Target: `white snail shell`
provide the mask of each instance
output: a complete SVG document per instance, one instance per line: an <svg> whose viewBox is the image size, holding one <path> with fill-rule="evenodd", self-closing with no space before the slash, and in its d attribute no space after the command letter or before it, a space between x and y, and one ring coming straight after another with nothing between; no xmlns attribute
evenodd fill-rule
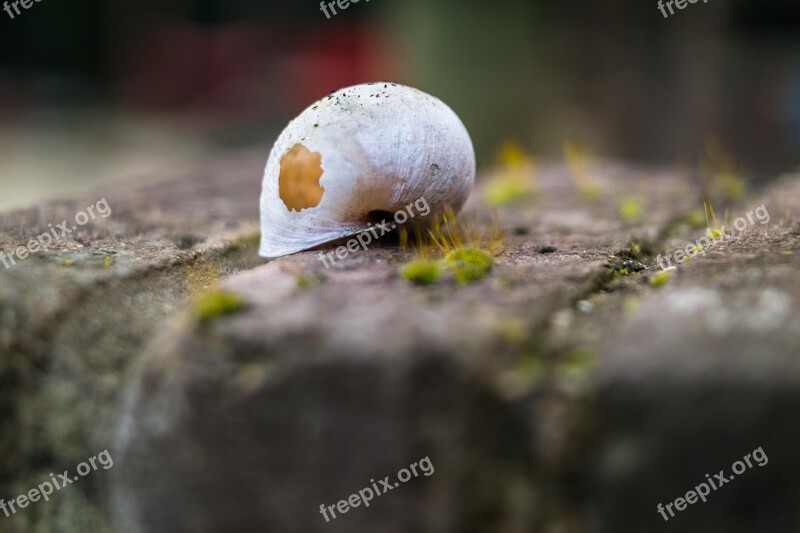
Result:
<svg viewBox="0 0 800 533"><path fill-rule="evenodd" d="M288 125L280 135L270 153L264 176L260 207L262 233L260 255L272 258L294 253L365 231L378 214L394 214L422 198L431 207L428 216L417 216L412 220L417 227L429 223L447 209L457 212L470 194L475 178L475 154L469 134L458 116L440 100L416 89L387 82L360 85L340 90L310 106Z"/></svg>

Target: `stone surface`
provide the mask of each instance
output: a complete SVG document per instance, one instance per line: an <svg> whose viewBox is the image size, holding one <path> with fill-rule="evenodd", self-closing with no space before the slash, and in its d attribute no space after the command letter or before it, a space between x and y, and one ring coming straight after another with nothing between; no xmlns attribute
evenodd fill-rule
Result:
<svg viewBox="0 0 800 533"><path fill-rule="evenodd" d="M593 519L599 524L626 523L631 530L740 531L795 531L800 519L795 503L800 485L794 472L800 467L794 447L797 411L800 406L800 213L800 181L786 177L748 205L764 205L770 214L769 225L754 224L733 239L679 267L664 289L641 295L621 322L617 311L600 308L596 321L614 323L607 345L599 353L595 411L600 434L593 444L590 495ZM732 465L760 447L769 459L765 466L754 466L710 494L706 503L696 503L667 522L656 513L656 505L669 503L724 469L726 477L732 473ZM749 208L731 212L731 219L746 215Z"/></svg>
<svg viewBox="0 0 800 533"><path fill-rule="evenodd" d="M53 244L48 251L39 251L7 269L0 263L0 355L0 450L0 497L9 500L48 480L50 472L62 472L110 447L117 422L118 397L131 362L166 318L184 308L193 294L242 269L247 269L264 262L256 256L258 238L257 181L264 163L260 154L245 154L230 160L216 161L149 182L120 185L78 198L0 216L0 247L7 253L65 220L72 221L77 213L105 198L112 213L106 218L100 216ZM108 511L109 473L101 470L60 492L46 504L39 503L0 521L0 531L114 531Z"/></svg>
<svg viewBox="0 0 800 533"><path fill-rule="evenodd" d="M448 275L433 287L418 287L399 278L398 269L412 256L387 238L326 268L315 250L265 263L254 255L260 158L246 155L152 184L131 186L97 197L6 216L0 225L4 250L105 196L114 213L48 252L6 271L0 291L3 401L2 471L3 496L12 497L108 447L114 457L114 469L94 474L46 505L33 506L5 522L16 530L111 531L532 531L567 532L659 530L794 531L796 523L792 412L798 400L798 224L800 179L789 175L729 211L733 219L763 204L772 218L678 267L657 287L656 255L698 239L699 186L673 172L603 162L590 171L599 199L582 194L566 166L547 166L536 175L537 199L490 210L478 190L468 205L483 227L494 215L508 232L507 244L489 277L460 287ZM656 510L761 445L770 459L665 523ZM328 523L318 511L427 456L435 469ZM245 304L242 310L198 321L189 298L218 283ZM620 215L621 199L633 197L643 208L639 218Z"/></svg>

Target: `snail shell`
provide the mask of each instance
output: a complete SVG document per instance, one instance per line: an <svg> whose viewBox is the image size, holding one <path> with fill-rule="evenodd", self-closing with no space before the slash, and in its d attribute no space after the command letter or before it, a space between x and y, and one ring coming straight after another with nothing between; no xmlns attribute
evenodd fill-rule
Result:
<svg viewBox="0 0 800 533"><path fill-rule="evenodd" d="M416 89L391 83L370 83L343 89L315 103L290 122L278 138L270 154L265 171L260 205L262 234L260 255L272 258L294 253L357 234L367 229L371 223L390 216L421 199L430 206L427 215L419 214L412 219L416 227L424 227L448 208L457 213L470 194L475 178L475 154L469 134L457 115L440 100Z"/></svg>

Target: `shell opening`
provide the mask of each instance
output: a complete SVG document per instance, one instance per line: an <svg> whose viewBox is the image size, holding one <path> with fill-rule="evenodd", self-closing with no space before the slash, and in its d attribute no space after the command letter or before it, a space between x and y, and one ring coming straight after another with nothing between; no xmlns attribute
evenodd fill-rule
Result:
<svg viewBox="0 0 800 533"><path fill-rule="evenodd" d="M305 209L317 207L321 201L325 189L318 183L323 173L321 162L322 158L320 152L310 152L303 144L295 144L281 159L280 163L279 186L279 196L288 210L293 211L301 211Z"/></svg>
<svg viewBox="0 0 800 533"><path fill-rule="evenodd" d="M394 213L389 211L379 210L374 210L367 213L364 221L369 223L376 224L382 223L384 221L392 221L394 217Z"/></svg>

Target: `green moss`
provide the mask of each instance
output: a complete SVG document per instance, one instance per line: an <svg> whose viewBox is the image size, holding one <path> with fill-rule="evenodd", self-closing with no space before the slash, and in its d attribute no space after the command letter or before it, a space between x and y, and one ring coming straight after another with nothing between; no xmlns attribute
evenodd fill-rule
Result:
<svg viewBox="0 0 800 533"><path fill-rule="evenodd" d="M714 240L718 239L724 234L725 226L720 227L722 228L710 229L711 238Z"/></svg>
<svg viewBox="0 0 800 533"><path fill-rule="evenodd" d="M413 283L420 285L430 285L435 283L440 279L442 271L439 262L431 260L420 259L409 263L403 266L400 271L401 278Z"/></svg>
<svg viewBox="0 0 800 533"><path fill-rule="evenodd" d="M487 188L486 193L486 200L489 205L494 206L500 206L534 200L537 197L535 191L531 185L517 179L502 179L491 182Z"/></svg>
<svg viewBox="0 0 800 533"><path fill-rule="evenodd" d="M566 352L561 358L559 362L560 368L566 371L584 371L592 369L596 363L596 359L586 348L575 348Z"/></svg>
<svg viewBox="0 0 800 533"><path fill-rule="evenodd" d="M523 356L519 361L518 361L513 370L517 377L518 377L528 384L537 381L542 377L544 369L541 357L534 354Z"/></svg>
<svg viewBox="0 0 800 533"><path fill-rule="evenodd" d="M723 171L716 174L713 181L713 185L723 199L729 202L738 202L744 199L747 190L747 186L746 182L738 173L730 171L726 172Z"/></svg>
<svg viewBox="0 0 800 533"><path fill-rule="evenodd" d="M635 259L628 259L634 254L627 250L622 250L617 254L622 257L615 255L609 255L609 262L605 265L606 267L599 276L595 279L594 291L608 291L612 290L612 283L615 281L625 277L635 275L647 269L646 265Z"/></svg>
<svg viewBox="0 0 800 533"><path fill-rule="evenodd" d="M297 278L297 285L298 289L302 290L306 290L314 287L320 284L325 280L325 276L321 274L315 274L311 275L302 275Z"/></svg>
<svg viewBox="0 0 800 533"><path fill-rule="evenodd" d="M219 316L237 313L245 308L245 301L239 296L233 293L219 289L215 289L203 293L199 295L194 303L192 310L195 318L200 324L205 324Z"/></svg>
<svg viewBox="0 0 800 533"><path fill-rule="evenodd" d="M494 259L486 252L480 249L474 248L464 248L451 251L445 258L445 264L449 270L451 270L458 284L463 284L470 283L481 279L489 273L494 264Z"/></svg>
<svg viewBox="0 0 800 533"><path fill-rule="evenodd" d="M199 295L218 285L221 275L219 264L212 261L198 260L188 264L185 270L185 278L188 289L191 295Z"/></svg>
<svg viewBox="0 0 800 533"><path fill-rule="evenodd" d="M245 235L239 238L236 242L236 244L245 248L254 248L256 249L260 246L261 236L260 232L256 231Z"/></svg>
<svg viewBox="0 0 800 533"><path fill-rule="evenodd" d="M666 271L657 275L650 280L650 284L655 287L659 287L665 284L671 277L671 272Z"/></svg>
<svg viewBox="0 0 800 533"><path fill-rule="evenodd" d="M647 259L654 255L655 247L653 243L648 239L637 236L631 239L628 243L628 249L618 251L617 254L625 258L640 260Z"/></svg>
<svg viewBox="0 0 800 533"><path fill-rule="evenodd" d="M610 267L606 269L606 274L609 281L611 281L630 275L630 272L625 268Z"/></svg>
<svg viewBox="0 0 800 533"><path fill-rule="evenodd" d="M644 207L640 201L633 197L629 196L622 199L619 206L619 214L626 222L636 222L641 218L644 212Z"/></svg>

